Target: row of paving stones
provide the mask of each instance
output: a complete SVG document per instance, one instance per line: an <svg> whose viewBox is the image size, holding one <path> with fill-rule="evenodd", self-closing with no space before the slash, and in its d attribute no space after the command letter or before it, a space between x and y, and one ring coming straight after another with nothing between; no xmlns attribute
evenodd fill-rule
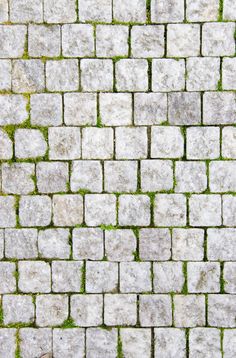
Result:
<svg viewBox="0 0 236 358"><path fill-rule="evenodd" d="M173 325L182 328L211 326L216 327L235 328L235 322L232 312L235 308L235 295L219 294L208 294L207 296L202 294L175 295L159 294L148 294L140 295L132 294L104 294L106 295L92 294L86 295L80 294L70 295L70 308L71 320L76 325L84 327L89 327L100 326L104 324L109 327L116 326L136 326L138 322L141 327L170 327ZM69 296L66 294L38 294L33 302L32 296L28 295L3 295L3 317L5 325L19 323L29 325L35 322L37 327L63 326L68 318L69 310Z"/></svg>
<svg viewBox="0 0 236 358"><path fill-rule="evenodd" d="M52 264L42 261L19 261L17 268L17 278L15 274L16 267L14 262L0 262L0 275L1 279L0 288L0 293L4 294L11 293L18 291L22 293L73 293L77 292L96 293L118 293L122 294L127 293L179 293L183 292L194 293L218 293L222 292L236 294L236 281L233 273L236 266L235 262L226 262L223 266L218 262L190 262L186 263L180 262L154 262L152 266L150 262L121 262L119 265L117 262L97 261L87 261L85 267L82 261L52 261ZM90 300L93 307L91 296L84 296L86 300ZM19 323L22 317L20 313L20 303L18 309L19 317ZM4 301L9 296L4 296L3 301L3 311L4 309ZM80 309L84 311L84 307Z"/></svg>
<svg viewBox="0 0 236 358"><path fill-rule="evenodd" d="M217 57L189 57L186 61L186 67L184 59L155 59L151 60L141 59L120 59L116 61L109 59L74 59L46 60L46 64L40 59L26 59L12 60L0 59L1 77L0 89L7 92L11 90L15 93L31 93L47 91L52 92L68 92L73 91L94 92L98 91L139 92L151 91L158 92L185 91L185 86L189 92L215 90L235 90L236 58L224 57L222 61ZM185 111L190 111L194 102L200 102L200 94L194 93L169 94L170 102L170 117L177 114L173 112L173 101L178 102L179 97L191 107ZM161 112L159 120L163 120L167 111L166 95L159 95L159 100L164 101L157 107ZM189 120L191 124L198 123L200 109L198 105L195 111ZM101 94L104 106L113 98L118 100L119 96L106 95ZM205 94L205 98L212 96L208 101L218 100L214 93ZM149 96L147 104L151 105L158 95ZM124 96L123 101L128 101L124 104L131 110L128 95ZM66 100L74 101L72 96L65 95ZM95 101L94 97L87 95L91 102ZM142 99L141 95L136 95L136 101L139 97ZM60 96L53 97L59 101ZM231 94L223 94L227 98ZM45 100L50 97L45 96ZM38 98L34 95L33 99Z"/></svg>
<svg viewBox="0 0 236 358"><path fill-rule="evenodd" d="M70 228L53 228L38 230L34 228L12 229L0 230L0 258L8 260L37 259L44 259L51 260L55 259L70 260L68 259L95 261L127 262L134 261L170 261L163 264L166 269L166 275L168 278L166 285L173 282L175 263L169 260L176 261L217 261L219 262L236 260L236 244L235 235L236 229L232 228L211 228L206 231L201 228L177 228L169 229L165 228L121 229L116 229L84 228L74 228L71 233ZM234 267L233 262L225 267L225 278L227 282L231 281L232 285L226 282L228 292L235 286L235 282L233 285L234 276L229 278L229 268ZM187 266L182 268L187 271ZM4 262L2 267L7 266Z"/></svg>
<svg viewBox="0 0 236 358"><path fill-rule="evenodd" d="M68 193L71 189L71 192L80 194L93 193L115 193L119 195L126 193L150 195L155 192L159 192L168 194L175 193L202 193L206 194L221 193L230 193L235 191L235 161L211 161L208 166L204 161L176 161L174 167L171 160L142 160L138 171L138 161L104 161L103 163L94 160L88 161L81 161L72 161L71 171L68 162L46 161L41 161L36 164L30 163L3 163L1 166L0 187L3 194L14 194L19 195L43 193L41 194ZM227 195L223 197L225 209L227 211L227 202L233 204L235 199ZM109 201L109 197L114 203L114 195L106 196L100 196L100 200L105 203ZM86 197L86 203L89 203L90 198L95 198L99 201L99 197L88 195ZM169 199L180 199L182 196L169 196ZM140 196L140 200L144 202L148 202L147 198ZM208 180L207 175L209 171L209 190L207 184ZM133 203L139 199L133 198Z"/></svg>
<svg viewBox="0 0 236 358"><path fill-rule="evenodd" d="M189 198L182 194L156 194L151 197L147 195L141 194L134 195L124 194L118 195L118 199L115 194L86 194L84 201L82 195L78 194L55 194L52 198L48 195L22 195L19 201L12 195L4 196L0 196L0 228L12 228L18 225L25 227L45 227L51 225L65 227L74 226L84 224L88 226L94 227L102 225L120 226L149 227L183 227L187 225L194 227L202 227L235 226L235 209L236 199L234 195L226 195L222 197L218 194L205 194L201 195L193 194Z"/></svg>
<svg viewBox="0 0 236 358"><path fill-rule="evenodd" d="M30 125L43 127L54 126L58 126L62 124L64 114L64 120L66 125L87 126L101 125L124 126L129 126L133 124L132 117L136 126L145 125L157 125L164 124L185 126L196 125L226 125L235 123L236 115L236 93L232 91L223 92L219 91L214 91L210 92L205 92L202 97L200 92L173 92L168 94L162 93L139 93L134 95L133 106L131 97L129 93L104 93L99 95L100 101L96 102L96 95L92 93L66 93L63 97L60 93L20 94L0 94L0 126L25 124L29 116L28 107L30 108ZM124 131L144 134L145 129L138 128L123 128ZM135 72L129 71L133 78L132 80L135 84ZM62 71L55 77L60 78ZM64 109L62 105L62 98L64 103ZM134 111L131 109L134 105ZM96 122L98 117L99 123ZM168 130L168 128L162 130Z"/></svg>
<svg viewBox="0 0 236 358"><path fill-rule="evenodd" d="M179 358L184 358L188 355L191 358L199 357L208 355L217 358L232 358L236 354L235 345L235 330L230 329L222 330L215 328L199 328L201 327L188 330L176 328L156 328L153 330L146 328L127 328L113 329L90 328L86 329L80 328L63 329L57 328L53 329L47 328L21 328L18 333L16 329L5 329L0 331L4 338L6 343L5 349L1 351L2 355L11 358L15 358L15 351L20 352L24 358L40 357L47 358L51 358L53 353L53 357L58 358L65 356L70 352L71 356L78 357L84 357L86 351L86 356L90 358L101 358L105 356L112 358L116 358L123 354L132 358L139 356L147 358L152 354L155 358L172 356L173 352Z"/></svg>
<svg viewBox="0 0 236 358"><path fill-rule="evenodd" d="M191 22L233 20L235 19L236 9L234 0L225 0L222 2L219 0L212 0L208 1L202 0L175 0L167 0L164 2L157 0L145 1L147 0L134 0L131 2L128 0L104 0L98 3L96 0L58 0L55 5L54 0L38 0L33 2L29 0L11 0L9 5L7 0L2 0L0 21L5 22L9 21L17 23L25 23L29 22L40 23L44 21L47 23L62 23L75 22L78 20L81 22L91 21L112 23L112 20L120 22L138 22L142 23L151 22L165 23L174 22L182 22L186 21Z"/></svg>
<svg viewBox="0 0 236 358"><path fill-rule="evenodd" d="M82 24L55 25L29 25L28 30L26 25L0 25L1 44L0 53L0 58L12 58L21 57L28 50L27 54L31 57L58 57L62 55L65 57L114 57L119 56L139 58L179 57L204 56L234 56L235 50L235 41L234 37L235 27L235 22L228 22L224 23L214 22L215 23L193 24L168 24L165 31L165 25L133 25L131 28L126 25L98 25Z"/></svg>

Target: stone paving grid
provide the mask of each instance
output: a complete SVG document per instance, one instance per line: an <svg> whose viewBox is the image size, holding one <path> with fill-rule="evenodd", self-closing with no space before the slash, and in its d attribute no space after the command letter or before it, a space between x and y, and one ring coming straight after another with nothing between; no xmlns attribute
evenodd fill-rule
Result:
<svg viewBox="0 0 236 358"><path fill-rule="evenodd" d="M80 357L99 358L128 357L153 358L235 358L236 351L236 91L235 23L236 17L236 0L1 0L0 5L0 156L1 163L0 198L0 358Z"/></svg>

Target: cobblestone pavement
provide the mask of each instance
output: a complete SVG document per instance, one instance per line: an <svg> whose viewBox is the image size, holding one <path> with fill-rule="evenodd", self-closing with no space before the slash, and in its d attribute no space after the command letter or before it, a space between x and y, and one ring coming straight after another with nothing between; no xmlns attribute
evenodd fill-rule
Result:
<svg viewBox="0 0 236 358"><path fill-rule="evenodd" d="M0 0L0 161L0 358L236 358L236 68L235 43L236 0Z"/></svg>

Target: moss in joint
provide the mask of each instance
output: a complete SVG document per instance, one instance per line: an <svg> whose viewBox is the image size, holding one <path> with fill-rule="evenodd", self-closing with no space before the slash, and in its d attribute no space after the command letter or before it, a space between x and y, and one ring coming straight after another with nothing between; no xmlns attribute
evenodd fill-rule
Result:
<svg viewBox="0 0 236 358"><path fill-rule="evenodd" d="M70 316L69 318L65 320L61 326L62 329L71 328L76 327L76 325L74 321Z"/></svg>
<svg viewBox="0 0 236 358"><path fill-rule="evenodd" d="M181 293L185 295L188 293L188 289L187 276L187 262L184 262L183 265L182 269L183 271L183 275L185 280L184 283L182 290L182 292Z"/></svg>
<svg viewBox="0 0 236 358"><path fill-rule="evenodd" d="M80 293L83 293L84 294L86 290L86 265L84 261L82 268L81 269L81 282Z"/></svg>
<svg viewBox="0 0 236 358"><path fill-rule="evenodd" d="M117 358L124 358L122 347L122 342L120 334L120 328L118 331L118 335L117 350Z"/></svg>
<svg viewBox="0 0 236 358"><path fill-rule="evenodd" d="M223 21L223 14L224 0L219 0L219 10L218 17L218 21Z"/></svg>

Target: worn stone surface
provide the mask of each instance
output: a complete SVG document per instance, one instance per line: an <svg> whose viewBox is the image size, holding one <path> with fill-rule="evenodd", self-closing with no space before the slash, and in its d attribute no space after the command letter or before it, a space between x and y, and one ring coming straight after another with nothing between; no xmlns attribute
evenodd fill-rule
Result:
<svg viewBox="0 0 236 358"><path fill-rule="evenodd" d="M102 320L103 308L103 302L102 295L96 294L91 294L89 295L73 295L71 298L71 315L77 325L85 327L94 326L98 326L102 324L103 318Z"/></svg>
<svg viewBox="0 0 236 358"><path fill-rule="evenodd" d="M54 329L53 332L53 348L54 356L55 358L59 358L65 355L69 358L75 357L78 356L83 356L85 351L85 333L83 329L79 328L74 328L70 329Z"/></svg>
<svg viewBox="0 0 236 358"><path fill-rule="evenodd" d="M157 358L161 355L164 358L173 358L178 356L180 358L185 358L186 356L186 341L185 334L184 330L175 328L156 328L154 329L155 345L155 358Z"/></svg>
<svg viewBox="0 0 236 358"><path fill-rule="evenodd" d="M43 157L46 153L47 147L47 143L42 132L40 130L34 129L17 129L15 132L15 154L17 158L22 159L41 157ZM8 146L4 145L7 149L10 144ZM7 150L10 151L10 149Z"/></svg>
<svg viewBox="0 0 236 358"><path fill-rule="evenodd" d="M0 358L140 358L235 358L236 334L236 279L236 82L235 33L236 7L234 0L0 0Z"/></svg>
<svg viewBox="0 0 236 358"><path fill-rule="evenodd" d="M36 229L5 229L5 257L12 259L16 258L17 259L32 259L37 257L38 255L37 241L38 235Z"/></svg>

